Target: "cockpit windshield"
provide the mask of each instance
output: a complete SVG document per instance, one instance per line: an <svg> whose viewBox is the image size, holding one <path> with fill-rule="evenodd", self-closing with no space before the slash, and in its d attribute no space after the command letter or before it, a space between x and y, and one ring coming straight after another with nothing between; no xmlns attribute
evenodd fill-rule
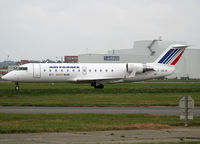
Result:
<svg viewBox="0 0 200 144"><path fill-rule="evenodd" d="M18 70L28 70L28 68L26 67L18 67L14 70L20 71Z"/></svg>

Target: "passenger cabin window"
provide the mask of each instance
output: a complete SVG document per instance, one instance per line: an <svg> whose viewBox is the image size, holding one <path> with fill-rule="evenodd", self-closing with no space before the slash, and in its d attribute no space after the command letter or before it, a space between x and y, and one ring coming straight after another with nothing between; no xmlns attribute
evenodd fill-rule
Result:
<svg viewBox="0 0 200 144"><path fill-rule="evenodd" d="M63 69L61 69L61 72L63 72Z"/></svg>
<svg viewBox="0 0 200 144"><path fill-rule="evenodd" d="M113 70L112 68L111 72L115 71Z"/></svg>
<svg viewBox="0 0 200 144"><path fill-rule="evenodd" d="M89 69L89 72L91 72L91 69Z"/></svg>
<svg viewBox="0 0 200 144"><path fill-rule="evenodd" d="M100 72L102 72L102 70L100 68Z"/></svg>
<svg viewBox="0 0 200 144"><path fill-rule="evenodd" d="M20 71L18 70L28 70L28 68L26 67L18 67L14 70Z"/></svg>

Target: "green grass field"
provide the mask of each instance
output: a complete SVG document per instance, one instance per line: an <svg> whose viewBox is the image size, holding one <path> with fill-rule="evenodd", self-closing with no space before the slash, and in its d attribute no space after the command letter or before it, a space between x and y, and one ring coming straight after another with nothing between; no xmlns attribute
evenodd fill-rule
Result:
<svg viewBox="0 0 200 144"><path fill-rule="evenodd" d="M149 106L153 105L158 106L177 106L179 99L183 96L187 95L191 96L195 101L195 106L200 106L200 83L135 83L115 84L105 85L105 89L95 89L88 84L77 84L61 83L57 83L54 85L47 83L20 83L20 91L18 92L14 90L14 83L4 82L0 82L0 105L7 106L12 106L10 105L19 106Z"/></svg>
<svg viewBox="0 0 200 144"><path fill-rule="evenodd" d="M196 142L192 141L194 142L188 141L184 141L186 142L157 142L151 143L153 142L141 143L114 143L115 144L200 144L200 140L198 143L198 141ZM101 144L111 144L109 143L98 143ZM112 143L112 144L113 144L113 143Z"/></svg>
<svg viewBox="0 0 200 144"><path fill-rule="evenodd" d="M14 91L14 83L4 82L0 82L0 105L30 106L149 106L153 105L176 106L180 98L185 95L189 95L193 97L196 106L200 106L200 83L143 83L121 84L105 85L105 89L94 89L88 84L71 84L59 83L54 85L46 83L24 83L20 84L20 91ZM175 126L184 126L184 121L179 121L179 117L165 116L156 116L144 114L6 114L0 113L0 133L34 132L53 132L74 131L107 130L116 130L139 129L145 128L146 129L167 128ZM188 123L191 126L200 126L200 118L196 118Z"/></svg>
<svg viewBox="0 0 200 144"><path fill-rule="evenodd" d="M154 129L169 128L175 126L184 126L184 121L179 120L179 117L169 116L156 116L145 114L4 114L0 113L0 133L9 133L32 132L54 132L77 131L85 131L108 130L119 130L142 129ZM192 121L189 121L189 126L200 126L200 118L196 118Z"/></svg>

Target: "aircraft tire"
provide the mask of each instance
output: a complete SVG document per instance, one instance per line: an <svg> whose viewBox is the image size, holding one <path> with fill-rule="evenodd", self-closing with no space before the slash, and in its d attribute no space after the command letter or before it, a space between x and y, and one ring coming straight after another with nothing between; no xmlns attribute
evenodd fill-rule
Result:
<svg viewBox="0 0 200 144"><path fill-rule="evenodd" d="M17 81L15 84L15 90L18 91L19 89L19 83Z"/></svg>
<svg viewBox="0 0 200 144"><path fill-rule="evenodd" d="M100 84L93 87L96 88L103 89L104 87L104 85L102 84Z"/></svg>

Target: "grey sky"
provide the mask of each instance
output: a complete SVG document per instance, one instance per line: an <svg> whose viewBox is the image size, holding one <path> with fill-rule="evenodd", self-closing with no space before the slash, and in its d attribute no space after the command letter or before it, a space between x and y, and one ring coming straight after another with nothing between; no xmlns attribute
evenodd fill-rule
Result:
<svg viewBox="0 0 200 144"><path fill-rule="evenodd" d="M158 38L159 35L165 40L181 40L193 45L192 48L200 48L200 0L0 0L0 61L6 60L8 55L10 55L10 60L31 59L38 59L40 60L49 58L55 60L55 57L59 57L66 55L76 55L82 53L86 53L88 48L88 53L104 53L108 50L114 49L131 48L135 40L141 40Z"/></svg>

